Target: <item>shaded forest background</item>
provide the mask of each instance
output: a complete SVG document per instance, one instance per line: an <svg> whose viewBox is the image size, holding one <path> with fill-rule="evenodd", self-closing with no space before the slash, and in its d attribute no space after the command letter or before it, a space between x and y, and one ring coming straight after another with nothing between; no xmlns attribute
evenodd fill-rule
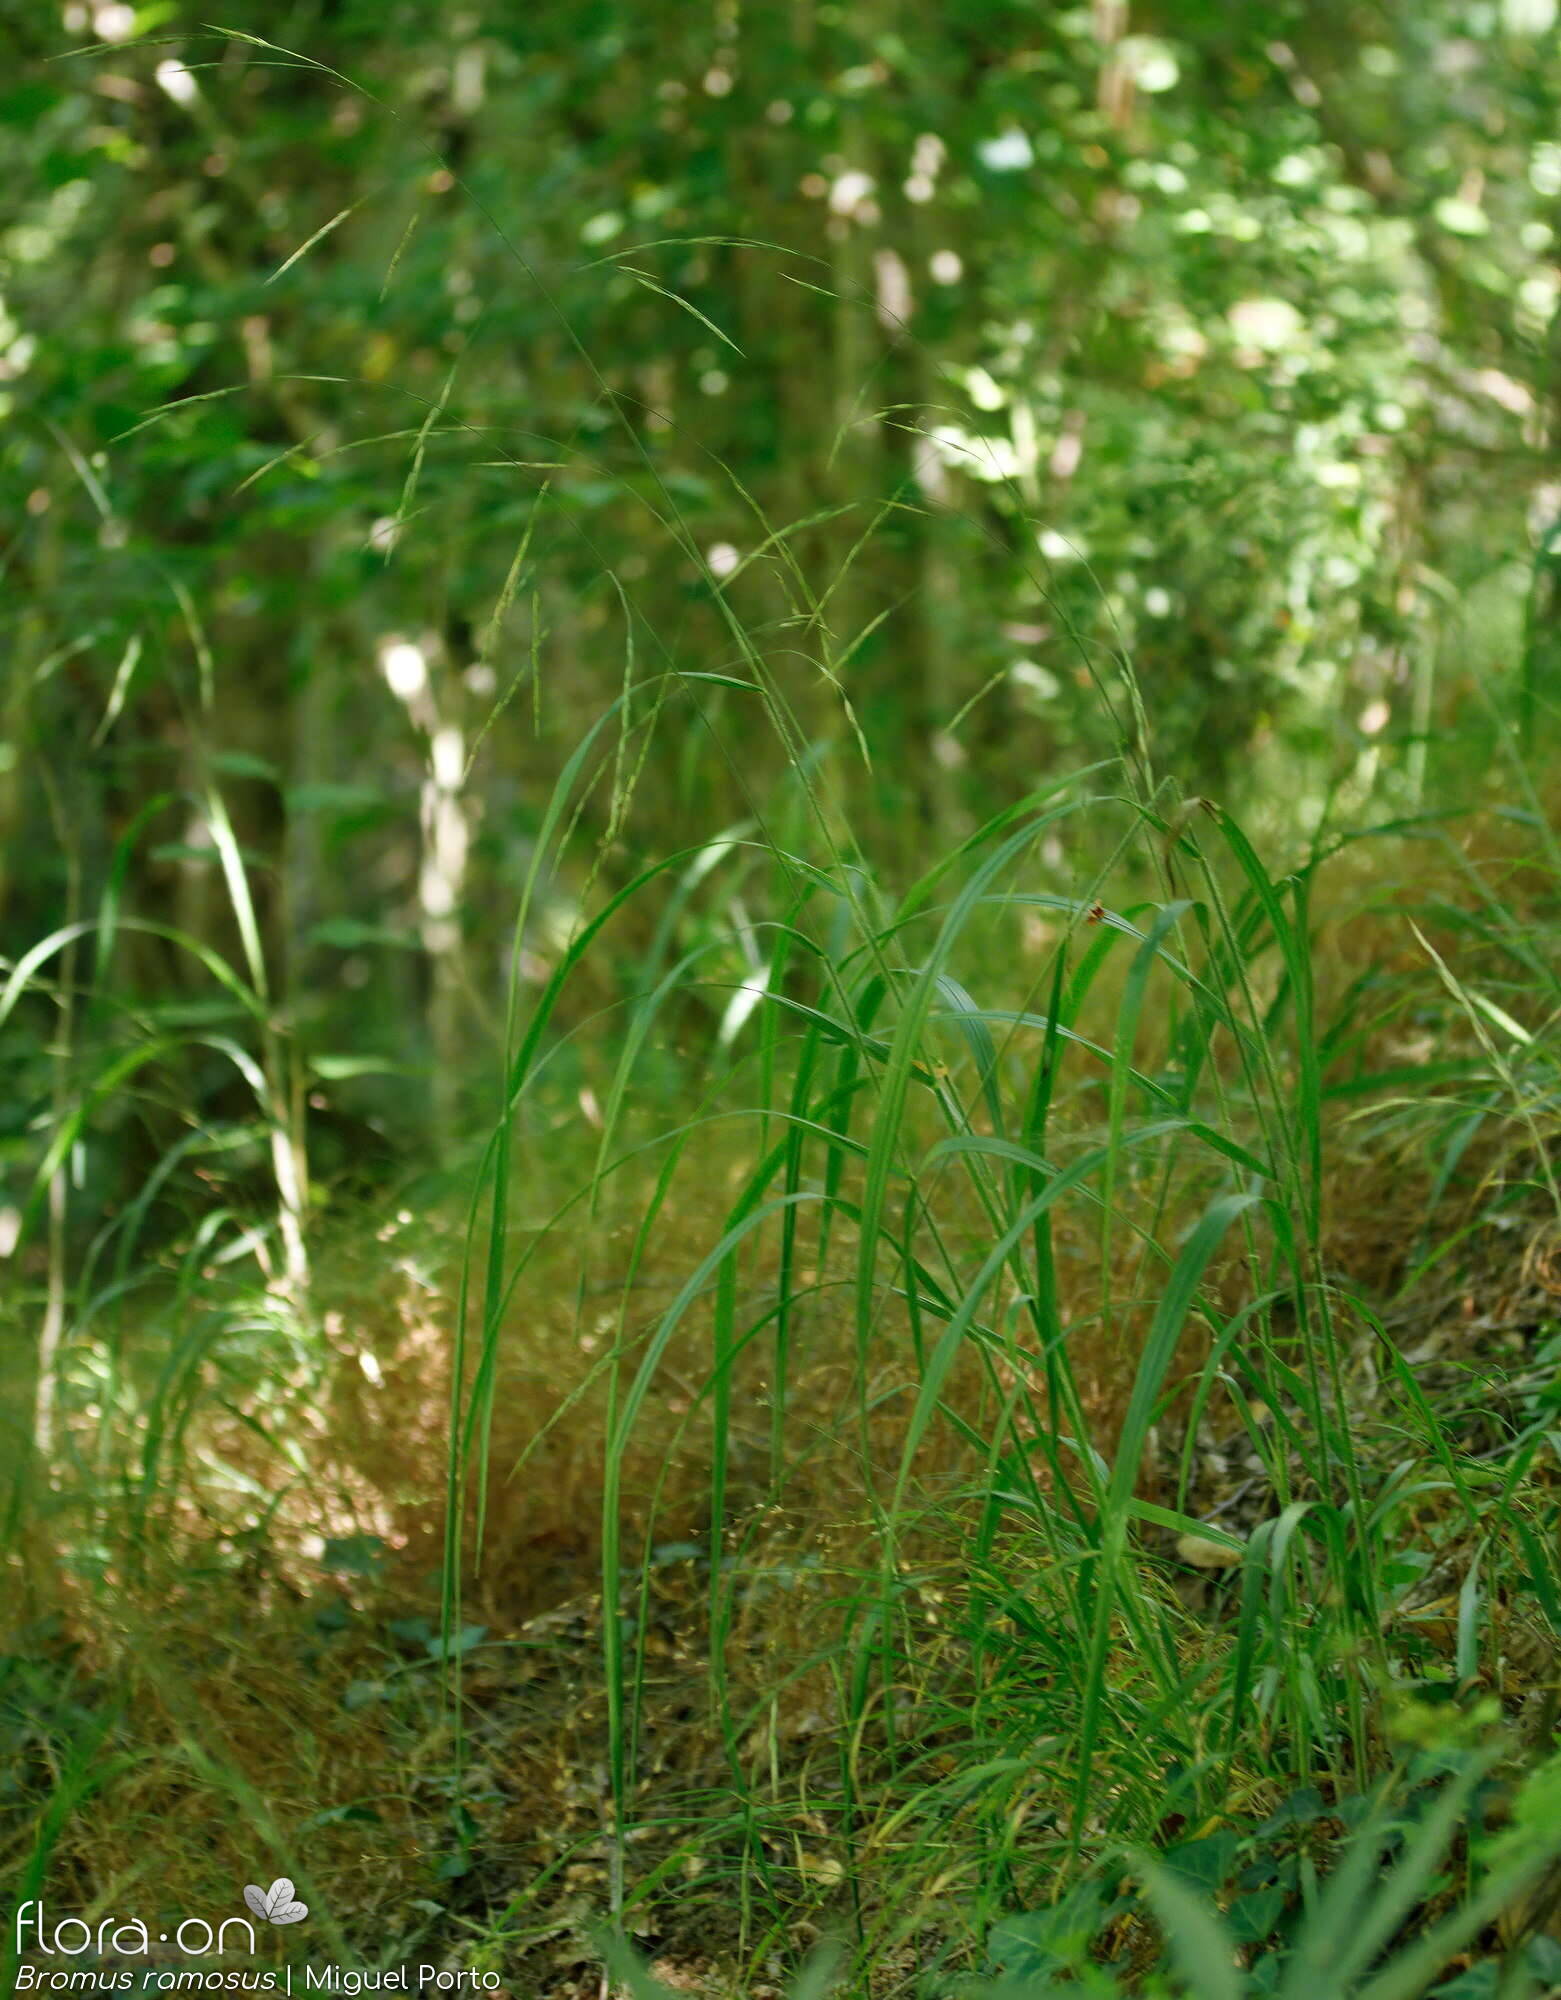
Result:
<svg viewBox="0 0 1561 2000"><path fill-rule="evenodd" d="M1488 694L1547 684L1554 473L1558 57L1544 0L1444 7L1030 7L532 8L517 14L348 4L276 8L213 37L171 7L17 11L4 103L9 669L1 798L7 935L30 940L98 893L125 832L145 814L127 876L185 934L233 943L201 810L148 804L222 778L293 1030L307 1054L383 1055L420 1078L329 1093L404 1135L457 1109L468 1048L503 991L509 902L562 751L630 676L733 665L725 597L796 709L801 740L903 854L928 822L964 834L981 810L1134 728L1118 657L1137 663L1160 770L1313 832L1374 795L1419 799L1440 755L1479 766ZM710 834L771 804L780 747L720 744L735 697L708 687L648 755L634 838L647 851L694 809ZM146 996L201 977L152 939L122 941ZM582 884L563 872L527 945L541 965ZM527 691L472 758L483 717L520 682ZM30 1165L24 1132L11 1131L12 1178Z"/></svg>

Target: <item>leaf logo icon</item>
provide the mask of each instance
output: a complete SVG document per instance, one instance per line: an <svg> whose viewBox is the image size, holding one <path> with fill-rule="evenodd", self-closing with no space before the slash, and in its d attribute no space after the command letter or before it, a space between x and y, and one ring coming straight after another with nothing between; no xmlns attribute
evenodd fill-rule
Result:
<svg viewBox="0 0 1561 2000"><path fill-rule="evenodd" d="M246 1905L256 1918L278 1925L288 1925L300 1922L308 1916L308 1906L294 1898L294 1884L289 1878L277 1878L266 1892L254 1885L245 1886L243 1894Z"/></svg>

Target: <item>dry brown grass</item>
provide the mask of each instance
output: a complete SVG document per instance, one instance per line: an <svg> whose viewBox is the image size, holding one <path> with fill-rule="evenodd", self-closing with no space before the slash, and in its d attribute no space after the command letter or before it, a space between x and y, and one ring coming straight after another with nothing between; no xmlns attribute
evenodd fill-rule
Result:
<svg viewBox="0 0 1561 2000"><path fill-rule="evenodd" d="M443 1534L445 1457L460 1228L453 1217L389 1218L344 1229L320 1258L318 1304L329 1353L318 1380L299 1385L292 1436L306 1453L306 1477L282 1471L264 1442L216 1404L203 1407L186 1445L189 1492L139 1574L116 1558L97 1584L38 1542L7 1573L8 1609L63 1700L118 1714L96 1801L65 1818L48 1877L62 1907L224 1909L264 1860L267 1820L277 1828L278 1869L306 1825L309 1881L344 1924L399 1934L419 1897L442 1903L478 1935L496 1912L530 1941L531 1993L570 1991L609 1875L599 1576L607 1401L612 1367L632 1369L675 1287L716 1239L745 1161L736 1123L686 1160L646 1261L628 1282L638 1187L615 1188L589 1229L561 1230L532 1258L501 1337L486 1530L480 1557L471 1541L462 1616L488 1634L463 1670L463 1735L478 1860L468 1876L439 1876L458 1843L448 1820L455 1734L424 1645L395 1638L388 1621L431 1617ZM765 1778L776 1812L771 1861L825 1922L833 1885L810 1874L808 1800L823 1770L836 1766L838 1600L874 1568L871 1494L893 1480L916 1374L903 1306L887 1306L869 1361L870 1426L859 1428L849 1302L851 1248L841 1236L796 1318L786 1480L771 1490L765 1336L743 1357L734 1386L728 1545L755 1586L737 1604L723 1662L745 1770ZM648 1567L642 1771L647 1820L667 1816L634 1865L677 1854L680 1801L719 1799L732 1751L711 1711L705 1572L673 1553ZM1449 857L1416 843L1399 887L1378 850L1352 849L1330 866L1319 929L1320 1018L1373 966L1398 998L1364 1031L1358 1059L1367 1068L1430 1059L1403 1019L1402 992L1436 990L1408 923L1383 908L1463 891ZM629 1554L709 1539L710 1314L700 1305L672 1341L625 1458ZM1397 1290L1424 1222L1431 1167L1413 1148L1358 1136L1345 1108L1333 1123L1325 1262L1379 1300ZM1093 1221L1072 1210L1059 1223L1059 1273L1079 1388L1100 1449L1112 1449L1158 1270L1118 1231L1113 1338L1098 1336L1102 1283ZM656 1945L692 1979L702 1951L733 1923L721 1865L681 1877ZM928 1559L926 1645L907 1701L937 1705L959 1676L935 1607L961 1589L910 1536L907 1549ZM916 1502L956 1512L976 1460L947 1429L933 1432L919 1460ZM968 1356L950 1383L950 1400L979 1431L1013 1380L1002 1360L993 1386ZM984 1218L952 1177L940 1192L939 1220L959 1254L980 1254ZM384 1544L385 1572L370 1579L322 1569L324 1543L367 1534ZM1500 828L1480 857L1537 897L1546 892ZM773 1249L746 1258L742 1295L762 1305L777 1281ZM1233 1257L1212 1282L1227 1311L1244 1298L1247 1276ZM1160 1224L1168 1238L1203 1197L1189 1186ZM1557 1262L1546 1239L1525 1277L1544 1287ZM282 1482L263 1537L253 1535L257 1497ZM1153 1187L1123 1188L1136 1218L1152 1218ZM207 1477L213 1462L243 1473L248 1487ZM1099 1038L1109 1039L1110 990L1101 988ZM1191 1328L1182 1371L1203 1359ZM1140 1061L1159 1059L1150 1020ZM1488 1302L1500 1273L1473 1279Z"/></svg>

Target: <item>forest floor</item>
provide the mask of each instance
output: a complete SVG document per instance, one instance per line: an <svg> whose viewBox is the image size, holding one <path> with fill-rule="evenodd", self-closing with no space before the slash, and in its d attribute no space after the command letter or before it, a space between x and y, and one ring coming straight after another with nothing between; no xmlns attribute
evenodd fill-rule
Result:
<svg viewBox="0 0 1561 2000"><path fill-rule="evenodd" d="M1324 1381L1274 1295L1260 1385L1211 1329L1243 1323L1252 1267L1214 1261L1146 1436L1132 1537L1134 1643L1100 1625L1108 1701L1081 1722L1088 1649L1068 1571L1092 1561L1087 1486L1056 1453L1035 1477L991 1406L1051 1393L1035 1355L997 1346L988 1373L952 1374L897 1507L892 1564L880 1539L925 1357L918 1328L860 1361L849 1331L855 1250L837 1240L795 1279L783 1447L755 1342L723 1400L711 1391L712 1286L661 1349L631 1428L609 1447L629 1371L717 1236L749 1163L703 1136L694 1201L670 1199L642 1237L643 1187L593 1201L589 1224L548 1232L519 1194L514 1233L537 1251L503 1323L482 1498L468 1482L460 1601L442 1596L452 1359L464 1244L459 1208L415 1193L326 1208L306 1325L234 1280L220 1340L161 1359L138 1452L115 1462L99 1344L80 1342L69 1442L53 1483L17 1487L3 1569L7 1642L0 1668L0 1871L60 1917L236 1918L245 1884L293 1877L311 1915L266 1961L466 1968L520 2000L603 2000L602 1929L613 1914L666 1988L715 2000L779 2000L814 1947L837 1947L863 1995L949 1994L964 1973L1037 1965L1055 1887L1077 1860L1153 1846L1226 1913L1253 1965L1297 1917L1382 1773L1481 1748L1495 1760L1479 1809L1405 1924L1445 1907L1529 1767L1553 1750L1557 1709L1561 1228L1547 1195L1540 1066L1479 1142L1330 1108L1318 1282L1337 1328ZM1162 1265L1108 1266L1117 1317L1099 1334L1101 1236L1066 1220L1055 1236L1056 1278L1084 1437L1109 1456L1126 1421ZM1488 2000L1504 1954L1561 1986L1553 1902L1531 1897L1448 1958L1437 1993ZM1090 1915L1089 1962L1113 1968L1102 1994L1141 1990L1161 1936L1117 1878ZM1370 1071L1414 1080L1395 1048L1410 1020L1419 1064L1464 1025L1430 981L1390 1006ZM938 1227L962 1271L987 1254L983 1217L939 1188ZM770 1326L778 1273L756 1250L740 1277L759 1331ZM1220 1164L1152 1219L1166 1243L1183 1240ZM1245 1554L1284 1535L1297 1579L1291 1595ZM1364 991L1364 948L1335 951L1334 985ZM2 1396L19 1431L29 1394L21 1367ZM1093 1756L1085 1813L1074 1807L1079 1743ZM618 1535L617 1602L604 1602L604 1557ZM549 1200L572 1163L548 1140ZM1072 1513L1073 1554L1042 1531ZM1118 1202L1155 1202L1123 1169Z"/></svg>
<svg viewBox="0 0 1561 2000"><path fill-rule="evenodd" d="M855 1877L842 1862L839 1607L870 1567L871 1526L859 1508L829 1504L836 1462L824 1448L806 1489L772 1505L755 1477L731 1494L743 1569L718 1675L709 1656L711 1573L695 1472L680 1491L691 1398L672 1393L645 1439L635 1487L661 1504L619 1613L638 1627L637 1822L621 1851L613 1836L597 1491L602 1443L588 1393L564 1403L539 1447L535 1414L505 1400L496 1473L483 1563L467 1580L452 1673L441 1650L438 1568L443 1492L442 1324L456 1243L434 1223L405 1224L385 1261L358 1250L335 1266L325 1321L338 1356L331 1399L262 1535L229 1538L213 1509L169 1525L178 1560L135 1579L52 1562L38 1538L10 1575L17 1614L0 1684L8 1836L40 1811L51 1819L46 1892L54 1914L143 1908L234 1915L239 1887L287 1858L328 1916L338 1960L491 1968L516 2000L600 2000L598 1933L621 1865L630 1887L626 1929L673 1992L772 2000L811 1942L886 1929L872 1990L899 1993L948 1941L959 1870L911 1921L894 1875L906 1795L879 1743L855 1745ZM1561 1347L1561 1235L1534 1217L1477 1230L1406 1297L1400 1234L1379 1224L1404 1194L1388 1184L1356 1193L1377 1228L1342 1225L1339 1248L1463 1465L1496 1464L1538 1405L1554 1402ZM1274 1481L1239 1426L1207 1410L1192 1441L1167 1421L1156 1442L1161 1491L1174 1492L1186 1450L1185 1512L1240 1537L1277 1510ZM963 1585L930 1544L917 1553L928 1640L901 1685L907 1727L935 1774L959 1768ZM1431 1489L1415 1505L1418 1540L1436 1552L1399 1608L1451 1688L1459 1685L1460 1594L1480 1555L1479 1527ZM1491 1599L1494 1635L1477 1682L1517 1744L1553 1728L1558 1664L1553 1636L1530 1606ZM1232 1629L1241 1575L1225 1547L1146 1529L1143 1554L1195 1618ZM1388 1362L1379 1339L1361 1339L1343 1389L1371 1484L1387 1480L1403 1444L1381 1398ZM1285 1801L1273 1784L1255 1781L1223 1830L1252 1836ZM215 1425L199 1448L233 1478L242 1472L241 1432ZM1143 1950L1129 1918L1107 1940L1119 1965ZM1165 1844L1209 1833L1172 1812L1156 1831ZM1324 1843L1341 1829L1319 1794L1312 1832ZM533 1324L526 1370L553 1366ZM1361 1268L1362 1239L1385 1266Z"/></svg>

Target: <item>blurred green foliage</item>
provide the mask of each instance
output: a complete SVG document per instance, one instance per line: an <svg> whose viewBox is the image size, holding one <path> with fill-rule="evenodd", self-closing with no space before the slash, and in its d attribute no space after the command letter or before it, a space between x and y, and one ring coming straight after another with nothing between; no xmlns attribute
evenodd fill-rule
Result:
<svg viewBox="0 0 1561 2000"><path fill-rule="evenodd" d="M1542 714L1553 676L1551 577L1561 73L1554 0L1229 6L792 4L446 6L295 0L213 31L192 1L54 0L7 9L10 80L0 98L0 394L5 414L7 688L0 720L0 912L11 957L122 878L127 905L227 951L236 943L199 797L222 784L293 1027L318 1051L426 1065L438 959L456 952L471 1026L500 1005L512 893L558 761L628 676L734 671L736 617L798 717L799 738L851 788L854 819L908 859L1061 765L1139 734L1118 661L1130 654L1145 691L1155 770L1310 830L1382 791L1413 802L1448 723L1478 763L1488 691ZM741 694L710 688L690 729L655 737L627 829L593 802L586 827L645 851L773 809L783 748L745 740ZM138 994L200 983L172 945L129 935L117 944ZM538 962L583 884L557 882L538 918ZM355 1087L390 1114L405 1084ZM416 684L380 672L393 645Z"/></svg>

